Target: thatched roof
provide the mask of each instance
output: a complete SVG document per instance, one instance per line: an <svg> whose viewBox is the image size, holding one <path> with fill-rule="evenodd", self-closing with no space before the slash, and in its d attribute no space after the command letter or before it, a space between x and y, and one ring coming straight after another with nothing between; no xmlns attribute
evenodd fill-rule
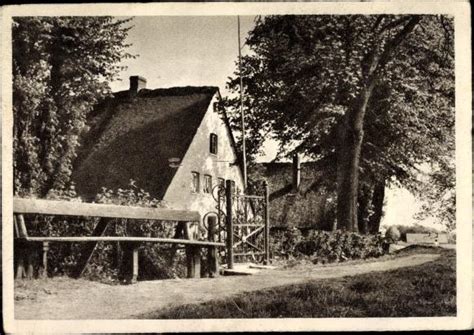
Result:
<svg viewBox="0 0 474 335"><path fill-rule="evenodd" d="M105 187L110 189L127 188L130 179L135 180L136 186L150 193L155 198L162 199L177 169L169 166L169 158L183 158L203 118L212 98L218 91L218 87L177 87L175 88L151 90L142 89L134 96L127 91L118 92L110 99L102 104L93 112L89 121L90 129L82 140L82 146L75 165L73 176L78 194L84 198L90 200Z"/></svg>
<svg viewBox="0 0 474 335"><path fill-rule="evenodd" d="M333 213L331 213L331 198L333 195L325 180L325 175L324 170L319 164L312 162L307 162L301 163L301 180L298 192L293 192L292 179L293 167L292 163L278 162L273 162L269 163L258 163L250 169L250 176L251 180L259 180L266 179L269 185L270 197L270 222L272 227L282 227L293 226L301 228L311 228L330 229L331 222Z"/></svg>

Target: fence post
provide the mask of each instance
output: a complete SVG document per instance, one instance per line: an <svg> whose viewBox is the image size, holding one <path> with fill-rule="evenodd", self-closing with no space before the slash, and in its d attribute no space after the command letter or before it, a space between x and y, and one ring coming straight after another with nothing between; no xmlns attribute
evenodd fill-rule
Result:
<svg viewBox="0 0 474 335"><path fill-rule="evenodd" d="M191 246L186 246L186 250L187 272L187 277L190 278L200 278L200 274L201 268L200 264L201 256L201 251L199 247L200 246L196 246L190 245Z"/></svg>
<svg viewBox="0 0 474 335"><path fill-rule="evenodd" d="M133 245L132 254L132 271L131 282L132 284L137 282L138 278L139 264L139 252L138 254L139 249L137 244L135 244Z"/></svg>
<svg viewBox="0 0 474 335"><path fill-rule="evenodd" d="M186 256L187 270L187 278L200 278L200 269L201 251L199 247L193 245L189 245L185 247ZM186 222L184 225L184 238L188 240L193 240L192 235L189 226L192 222Z"/></svg>
<svg viewBox="0 0 474 335"><path fill-rule="evenodd" d="M26 273L26 278L32 280L30 279L34 279L34 255L34 244L32 243L28 243L27 246L27 250L26 248L27 254L26 258L27 262Z"/></svg>
<svg viewBox="0 0 474 335"><path fill-rule="evenodd" d="M124 275L124 279L127 284L133 284L137 282L139 270L139 248L140 246L138 242L123 242L121 246L123 251L123 255L122 262L120 266L120 272Z"/></svg>
<svg viewBox="0 0 474 335"><path fill-rule="evenodd" d="M23 240L20 245L21 245L20 254L21 252L20 260L18 264L17 278L22 278L23 276L27 279L33 279L34 273L34 268L33 264L34 254L33 256L34 245L25 240ZM23 214L16 214L19 233L19 237L25 239L29 236L26 228L26 226Z"/></svg>
<svg viewBox="0 0 474 335"><path fill-rule="evenodd" d="M265 253L265 264L269 265L270 261L270 237L269 206L269 188L268 183L265 179L264 183L264 187L265 209L265 233L264 237Z"/></svg>
<svg viewBox="0 0 474 335"><path fill-rule="evenodd" d="M227 269L233 269L234 262L233 247L233 231L232 208L232 192L233 194L232 184L231 180L226 180L226 217L227 239L226 243L227 245Z"/></svg>
<svg viewBox="0 0 474 335"><path fill-rule="evenodd" d="M49 246L49 242L43 242L42 250L43 250L42 264L43 268L43 277L46 278L47 278L48 274L48 256Z"/></svg>
<svg viewBox="0 0 474 335"><path fill-rule="evenodd" d="M219 274L219 269L218 258L217 247L215 246L210 246L208 249L208 259L209 277L213 278L218 276ZM208 240L211 242L215 242L216 224L216 218L214 217L208 217Z"/></svg>
<svg viewBox="0 0 474 335"><path fill-rule="evenodd" d="M25 262L26 247L25 246L26 242L23 240L16 240L15 242L16 246L15 251L15 257L17 257L16 274L15 279L24 279L22 278L26 277Z"/></svg>

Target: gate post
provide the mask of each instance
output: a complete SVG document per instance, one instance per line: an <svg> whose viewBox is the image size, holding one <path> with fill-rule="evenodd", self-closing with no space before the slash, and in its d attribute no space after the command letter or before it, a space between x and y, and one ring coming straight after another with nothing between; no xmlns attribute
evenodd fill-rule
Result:
<svg viewBox="0 0 474 335"><path fill-rule="evenodd" d="M232 203L232 193L233 193L231 180L226 180L226 219L227 237L226 241L227 247L227 269L233 269L234 262L233 247L233 236Z"/></svg>
<svg viewBox="0 0 474 335"><path fill-rule="evenodd" d="M267 182L265 179L264 183L264 187L265 215L265 228L264 239L265 259L265 263L267 266L270 262L270 232L269 211L269 187Z"/></svg>

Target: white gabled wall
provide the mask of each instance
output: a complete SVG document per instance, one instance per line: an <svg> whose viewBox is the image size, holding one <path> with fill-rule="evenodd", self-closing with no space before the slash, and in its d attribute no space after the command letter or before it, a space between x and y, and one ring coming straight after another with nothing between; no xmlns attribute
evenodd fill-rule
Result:
<svg viewBox="0 0 474 335"><path fill-rule="evenodd" d="M217 185L218 181L218 177L235 181L237 187L243 191L243 177L239 167L235 164L237 160L236 154L233 148L229 131L224 122L218 113L213 107L218 98L217 92L211 101L198 129L186 153L182 159L180 166L177 171L165 194L163 199L170 208L194 210L200 212L202 219L208 212L216 212L216 202L211 194L203 192L205 174L211 175L213 186ZM216 133L218 137L218 153L215 155L210 153L210 133ZM198 193L192 193L192 172L198 172L200 175L200 189Z"/></svg>

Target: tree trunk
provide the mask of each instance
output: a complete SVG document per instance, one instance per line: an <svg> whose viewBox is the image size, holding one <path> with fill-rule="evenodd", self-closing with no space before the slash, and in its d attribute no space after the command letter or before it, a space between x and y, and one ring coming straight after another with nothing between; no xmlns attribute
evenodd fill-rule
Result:
<svg viewBox="0 0 474 335"><path fill-rule="evenodd" d="M373 195L372 200L372 207L374 212L369 219L369 230L371 234L377 234L379 230L380 226L381 219L383 215L383 207L385 192L385 180L383 180L378 182L375 186Z"/></svg>
<svg viewBox="0 0 474 335"><path fill-rule="evenodd" d="M371 206L371 187L366 186L364 187L361 186L358 197L358 228L360 233L364 234L368 234L369 232L368 222L369 218L369 210Z"/></svg>
<svg viewBox="0 0 474 335"><path fill-rule="evenodd" d="M350 231L357 231L357 203L358 181L358 171L362 133L353 131L346 123L343 133L341 149L338 158L337 166L338 170L337 183L337 222L338 228Z"/></svg>
<svg viewBox="0 0 474 335"><path fill-rule="evenodd" d="M337 222L338 228L350 231L358 231L357 208L357 204L359 180L359 166L361 150L363 138L363 122L369 100L375 85L375 78L369 77L365 86L362 90L358 103L346 113L345 118L339 129L339 138L337 162Z"/></svg>
<svg viewBox="0 0 474 335"><path fill-rule="evenodd" d="M344 122L340 128L337 147L338 151L337 160L337 192L338 196L337 211L337 224L339 228L351 231L357 231L357 206L359 165L363 136L363 124L367 106L376 82L382 68L389 62L392 53L413 30L421 19L421 16L413 16L399 26L403 28L397 32L393 38L387 41L384 46L383 51L379 50L381 38L381 35L376 38L373 46L373 51L368 54L362 64L362 71L364 78L364 83L359 95L358 101L346 113L344 117Z"/></svg>

